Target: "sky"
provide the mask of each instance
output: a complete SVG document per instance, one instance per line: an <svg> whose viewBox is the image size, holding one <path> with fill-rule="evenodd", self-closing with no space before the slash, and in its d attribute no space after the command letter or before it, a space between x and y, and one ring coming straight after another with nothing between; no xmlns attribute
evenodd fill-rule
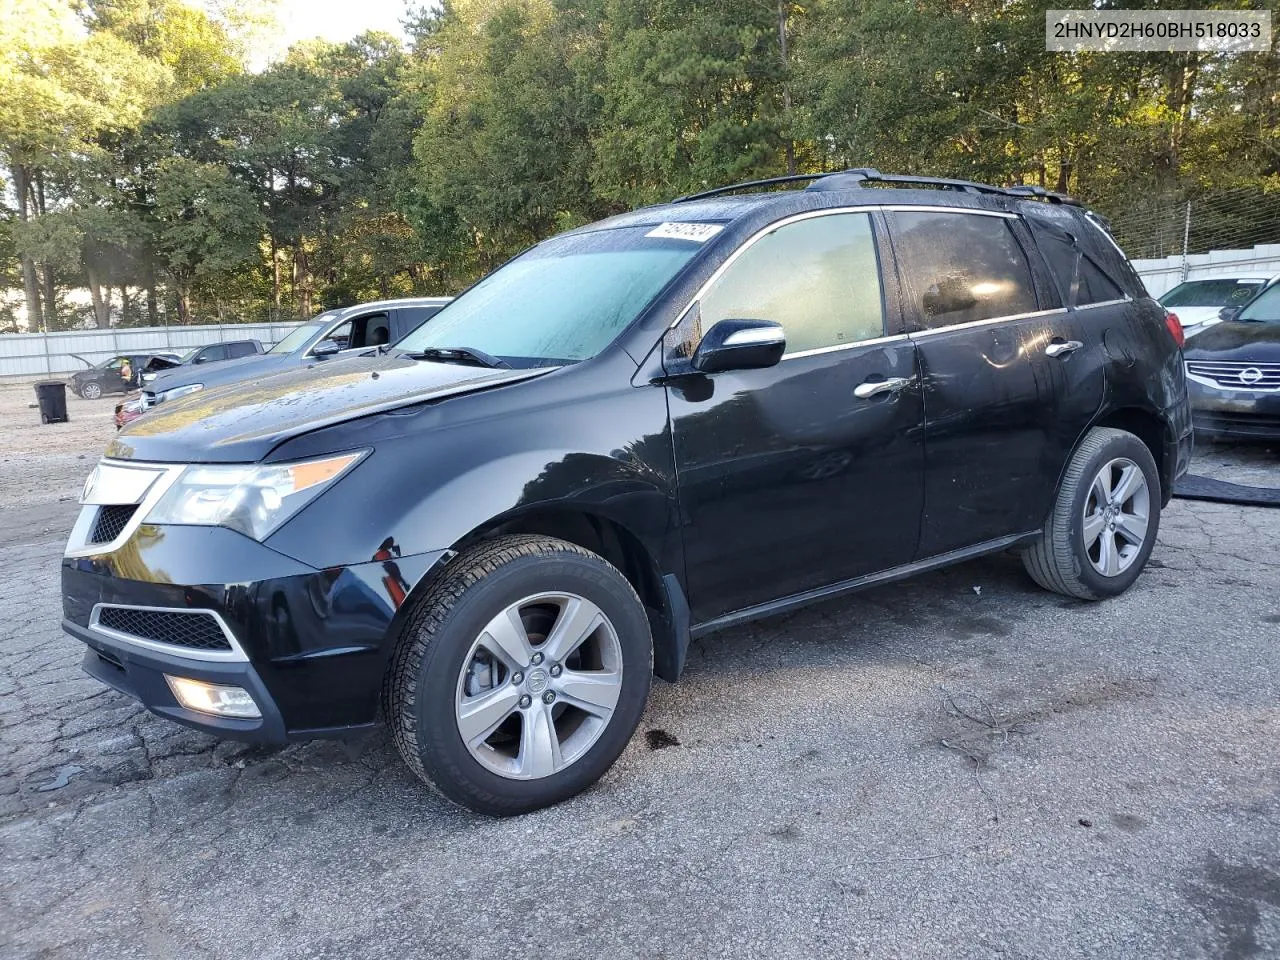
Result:
<svg viewBox="0 0 1280 960"><path fill-rule="evenodd" d="M277 53L281 53L294 43L318 36L334 42L344 42L367 30L379 30L403 37L404 33L399 22L405 15L406 0L278 0L277 17L281 32L275 43Z"/></svg>

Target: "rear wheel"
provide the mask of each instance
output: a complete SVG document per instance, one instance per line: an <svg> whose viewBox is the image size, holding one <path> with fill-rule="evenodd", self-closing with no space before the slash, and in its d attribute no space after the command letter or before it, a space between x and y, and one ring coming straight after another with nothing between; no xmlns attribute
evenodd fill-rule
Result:
<svg viewBox="0 0 1280 960"><path fill-rule="evenodd" d="M1159 475L1151 452L1137 436L1115 428L1096 428L1088 434L1069 462L1048 523L1037 541L1021 553L1024 564L1031 577L1046 589L1083 599L1100 599L1120 595L1136 581L1146 564L1157 537L1162 497Z"/></svg>
<svg viewBox="0 0 1280 960"><path fill-rule="evenodd" d="M100 384L94 381L88 381L78 390L82 398L89 400L96 400L102 396L102 389Z"/></svg>
<svg viewBox="0 0 1280 960"><path fill-rule="evenodd" d="M604 559L574 544L550 538L512 536L486 541L455 558L423 598L401 637L386 684L384 708L398 750L415 773L449 799L479 812L498 816L528 812L569 798L599 779L624 749L642 716L652 669L652 645L647 616L630 583Z"/></svg>

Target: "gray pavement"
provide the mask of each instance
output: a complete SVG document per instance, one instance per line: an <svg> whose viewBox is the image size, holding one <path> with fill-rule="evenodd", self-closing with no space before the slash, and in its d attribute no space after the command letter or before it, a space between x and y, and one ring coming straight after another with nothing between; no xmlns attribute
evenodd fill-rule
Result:
<svg viewBox="0 0 1280 960"><path fill-rule="evenodd" d="M57 565L79 484L60 455L28 460L44 498L0 512L6 533L0 564L0 956L16 958L745 957L1235 958L1280 956L1280 511L1176 501L1165 515L1150 569L1127 596L1101 605L1075 602L1037 590L1012 556L998 556L697 641L680 685L656 684L640 733L599 786L553 810L499 822L452 809L409 776L384 736L271 750L221 742L155 718L80 674L81 645L60 633ZM1280 477L1280 460L1217 449L1209 466L1225 480L1237 469Z"/></svg>

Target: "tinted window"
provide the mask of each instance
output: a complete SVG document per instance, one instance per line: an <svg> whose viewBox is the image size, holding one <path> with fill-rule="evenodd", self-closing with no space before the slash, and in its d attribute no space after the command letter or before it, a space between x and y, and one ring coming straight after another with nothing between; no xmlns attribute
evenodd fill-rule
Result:
<svg viewBox="0 0 1280 960"><path fill-rule="evenodd" d="M892 214L899 265L915 317L926 328L935 328L1036 311L1037 304L1027 259L1004 217L957 213L899 212Z"/></svg>
<svg viewBox="0 0 1280 960"><path fill-rule="evenodd" d="M255 344L248 342L239 342L228 345L228 355L232 358L238 358L255 354L256 353Z"/></svg>
<svg viewBox="0 0 1280 960"><path fill-rule="evenodd" d="M805 219L779 227L746 249L703 297L700 304L702 330L723 319L755 319L775 321L784 327L788 354L853 343L883 335L883 308L876 250L869 214L836 214Z"/></svg>
<svg viewBox="0 0 1280 960"><path fill-rule="evenodd" d="M1230 279L1208 279L1183 282L1159 298L1165 307L1206 307L1239 306L1245 303L1261 289L1264 281L1258 280L1241 281Z"/></svg>
<svg viewBox="0 0 1280 960"><path fill-rule="evenodd" d="M1079 306L1123 299L1123 294L1119 287L1086 255L1082 255L1079 267L1080 272L1076 303Z"/></svg>
<svg viewBox="0 0 1280 960"><path fill-rule="evenodd" d="M1069 306L1079 306L1122 299L1124 295L1119 287L1076 243L1070 235L1044 230L1037 230L1037 242L1063 295L1064 302Z"/></svg>
<svg viewBox="0 0 1280 960"><path fill-rule="evenodd" d="M226 358L226 348L220 345L213 345L203 349L199 355L198 360L206 363L221 360Z"/></svg>
<svg viewBox="0 0 1280 960"><path fill-rule="evenodd" d="M1272 285L1244 308L1238 319L1246 321L1273 323L1280 323L1280 283Z"/></svg>
<svg viewBox="0 0 1280 960"><path fill-rule="evenodd" d="M599 230L556 237L542 243L485 278L396 345L398 350L413 353L430 348L471 347L526 366L582 360L598 354L635 320L659 292L703 246L699 241L671 235L677 232L656 226Z"/></svg>
<svg viewBox="0 0 1280 960"><path fill-rule="evenodd" d="M406 334L412 331L439 312L443 306L419 306L415 307L402 308L399 312L399 318L402 331Z"/></svg>

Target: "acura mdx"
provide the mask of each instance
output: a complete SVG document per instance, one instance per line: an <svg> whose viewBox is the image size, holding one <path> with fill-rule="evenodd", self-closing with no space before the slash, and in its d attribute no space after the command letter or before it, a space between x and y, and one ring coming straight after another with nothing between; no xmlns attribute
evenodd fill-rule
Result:
<svg viewBox="0 0 1280 960"><path fill-rule="evenodd" d="M518 814L566 799L595 782L619 756L639 723L653 676L676 681L692 637L984 554L1015 549L1038 585L1085 601L1116 597L1137 580L1157 539L1161 510L1192 452L1191 422L1177 325L1148 294L1099 217L1068 198L1034 189L898 176L866 169L737 185L611 218L543 241L488 276L391 349L198 392L163 404L119 433L87 481L62 568L65 630L85 643L84 669L163 716L222 736L277 743L360 732L383 720L411 770L453 801L492 815Z"/></svg>

